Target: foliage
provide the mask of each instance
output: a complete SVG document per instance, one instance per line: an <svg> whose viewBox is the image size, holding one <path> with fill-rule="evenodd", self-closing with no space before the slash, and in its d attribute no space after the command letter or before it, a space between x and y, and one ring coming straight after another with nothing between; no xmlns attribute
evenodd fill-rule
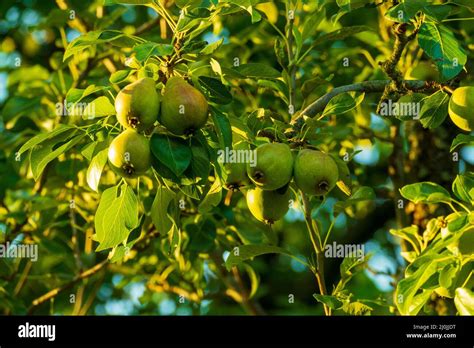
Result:
<svg viewBox="0 0 474 348"><path fill-rule="evenodd" d="M0 244L38 246L38 259L0 257L0 309L6 314L242 314L314 314L363 315L474 314L474 212L474 175L471 171L473 137L456 128L447 116L450 96L459 85L472 85L473 5L467 1L397 1L395 5L378 1L326 0L61 0L38 2L30 9L27 2L4 1L0 4L2 41L0 80L8 81L1 102L0 169ZM143 77L153 78L160 99L170 76L182 76L208 100L210 116L204 126L192 134L174 135L158 121L145 135L149 139L153 168L137 179L124 179L114 172L106 161L110 143L124 129L116 120L115 99L120 89ZM237 189L226 184L229 171L219 153L242 142L254 149L263 144L275 142L288 144L294 154L305 148L330 154L338 169L337 186L323 197L311 196L292 181L284 187L292 192L286 217L270 225L258 221L247 208L245 193L255 186L249 182ZM438 79L404 79L410 69L424 63L438 73ZM402 99L415 109L403 109Z"/></svg>

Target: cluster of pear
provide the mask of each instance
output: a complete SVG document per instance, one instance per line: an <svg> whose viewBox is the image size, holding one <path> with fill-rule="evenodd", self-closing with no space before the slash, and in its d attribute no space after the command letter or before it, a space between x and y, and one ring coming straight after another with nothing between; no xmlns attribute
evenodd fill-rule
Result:
<svg viewBox="0 0 474 348"><path fill-rule="evenodd" d="M464 86L456 89L451 96L448 109L450 117L454 124L461 129L467 131L474 131L474 86Z"/></svg>
<svg viewBox="0 0 474 348"><path fill-rule="evenodd" d="M151 168L151 154L149 138L142 134L152 130L157 120L172 133L179 136L192 134L206 123L208 116L208 104L201 92L186 82L182 77L173 76L167 82L162 96L155 89L155 81L150 78L142 78L124 87L118 94L115 101L115 106L118 122L126 129L111 142L108 152L108 159L112 169L118 174L125 178L135 178L146 173Z"/></svg>
<svg viewBox="0 0 474 348"><path fill-rule="evenodd" d="M247 204L250 211L259 221L271 224L280 219L286 214L290 206L290 193L289 184L293 177L296 186L306 194L313 196L321 196L326 194L334 188L339 178L338 166L331 156L321 151L310 149L304 149L294 154L288 145L283 143L268 143L256 147L256 164L253 166L249 164L226 164L227 174L227 185L232 188L240 186L245 186L249 178L255 187L247 191L246 196ZM246 145L237 145L241 147Z"/></svg>

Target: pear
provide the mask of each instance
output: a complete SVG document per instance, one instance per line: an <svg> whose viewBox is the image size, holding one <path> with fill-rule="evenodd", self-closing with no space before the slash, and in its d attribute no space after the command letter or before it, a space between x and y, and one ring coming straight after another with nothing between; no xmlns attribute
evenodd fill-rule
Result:
<svg viewBox="0 0 474 348"><path fill-rule="evenodd" d="M166 84L162 102L160 122L171 132L177 135L190 135L200 128L204 126L208 118L208 104L206 99L201 92L189 84L182 77L173 76L168 80Z"/></svg>
<svg viewBox="0 0 474 348"><path fill-rule="evenodd" d="M246 198L248 207L253 216L258 220L272 225L274 222L283 218L289 209L290 194L290 190L287 188L269 191L270 190L263 190L257 187L257 188L247 191Z"/></svg>
<svg viewBox="0 0 474 348"><path fill-rule="evenodd" d="M287 144L279 143L267 143L257 147L256 152L256 165L247 164L247 174L256 186L264 190L275 190L284 186L290 182L293 171L293 156L289 146Z"/></svg>
<svg viewBox="0 0 474 348"><path fill-rule="evenodd" d="M157 121L160 105L158 93L156 92L154 79L148 78L142 78L124 87L118 94L115 101L115 107L117 114L117 119L122 126L126 128L132 128L140 132L149 129Z"/></svg>
<svg viewBox="0 0 474 348"><path fill-rule="evenodd" d="M128 129L123 132L114 139L110 145L108 151L108 157L109 163L114 171L115 172L125 178L135 178L145 173L151 166L151 154L149 140L144 136L131 129Z"/></svg>
<svg viewBox="0 0 474 348"><path fill-rule="evenodd" d="M338 167L334 160L328 155L320 151L308 149L304 149L299 152L296 158L294 168L294 177L296 185L306 194L319 196L326 194L334 188L339 178Z"/></svg>
<svg viewBox="0 0 474 348"><path fill-rule="evenodd" d="M247 163L241 161L237 161L239 162L225 163L224 166L227 175L226 182L226 187L232 190L237 190L241 187L246 186L251 183L247 175ZM240 142L233 145L233 150L237 151L241 150L250 151L247 142Z"/></svg>
<svg viewBox="0 0 474 348"><path fill-rule="evenodd" d="M470 131L474 130L474 86L458 87L452 95L449 102L449 115L454 124L461 129L465 131Z"/></svg>

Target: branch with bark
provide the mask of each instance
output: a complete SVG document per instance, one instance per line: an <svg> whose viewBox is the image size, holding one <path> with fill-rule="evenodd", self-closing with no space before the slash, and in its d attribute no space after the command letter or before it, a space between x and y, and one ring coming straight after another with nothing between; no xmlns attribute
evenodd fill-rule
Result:
<svg viewBox="0 0 474 348"><path fill-rule="evenodd" d="M28 309L28 314L32 314L37 307L42 304L55 297L62 292L73 287L77 283L96 274L107 266L109 263L108 258L100 263L89 269L83 272L79 275L69 282L61 286L54 289L34 300L29 310Z"/></svg>
<svg viewBox="0 0 474 348"><path fill-rule="evenodd" d="M392 80L373 80L353 84L336 87L306 107L299 113L294 118L292 121L293 129L297 131L301 129L304 123L304 118L309 117L311 118L322 112L328 104L332 98L338 95L349 92L378 93L384 92L386 87L391 84ZM412 92L427 93L435 92L446 87L447 86L433 81L411 80L403 80L402 84L405 89Z"/></svg>

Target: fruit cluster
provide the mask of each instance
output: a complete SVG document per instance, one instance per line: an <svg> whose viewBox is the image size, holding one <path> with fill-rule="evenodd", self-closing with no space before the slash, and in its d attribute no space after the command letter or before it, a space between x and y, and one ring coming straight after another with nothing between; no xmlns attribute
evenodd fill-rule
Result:
<svg viewBox="0 0 474 348"><path fill-rule="evenodd" d="M289 208L290 194L289 184L292 178L299 189L306 194L313 196L321 196L327 194L335 187L340 175L338 166L331 156L323 152L311 149L300 150L295 156L287 144L279 143L268 143L256 147L256 154L257 162L255 166L238 163L226 164L227 174L227 187L232 188L247 185L249 177L255 187L246 192L247 204L251 212L258 220L271 224L280 219L286 214ZM246 146L239 143L234 147L242 149Z"/></svg>
<svg viewBox="0 0 474 348"><path fill-rule="evenodd" d="M116 173L125 178L135 178L146 173L151 168L151 154L149 138L141 133L151 132L157 120L172 133L179 136L192 134L206 123L208 116L208 105L204 95L180 77L174 76L167 81L162 97L156 90L154 80L150 78L142 78L124 87L118 94L115 101L115 106L118 122L126 129L111 142L108 153L109 164Z"/></svg>

